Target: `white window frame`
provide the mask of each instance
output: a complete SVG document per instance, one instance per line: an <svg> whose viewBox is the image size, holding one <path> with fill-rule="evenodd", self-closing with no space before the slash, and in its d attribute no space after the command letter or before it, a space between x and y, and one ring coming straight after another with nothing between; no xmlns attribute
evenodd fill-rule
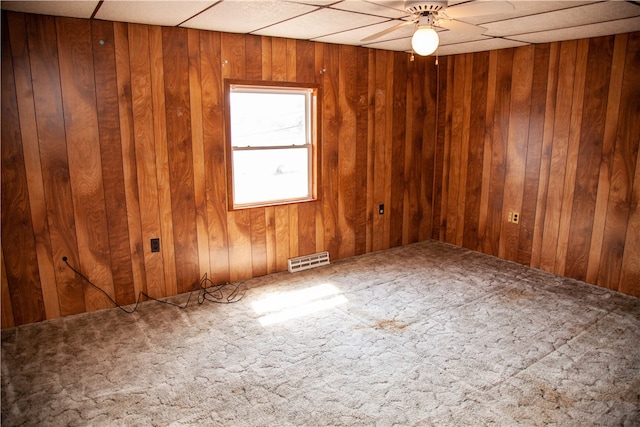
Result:
<svg viewBox="0 0 640 427"><path fill-rule="evenodd" d="M319 85L284 82L234 80L228 79L225 82L225 146L227 169L227 179L228 209L233 210L306 202L318 200L320 152L318 144L320 131L318 106L319 92ZM231 118L232 114L231 107L231 96L233 92L264 94L292 93L305 95L305 143L291 146L281 145L259 146L234 146L233 141ZM236 203L234 176L234 154L243 151L280 150L290 148L294 149L307 148L307 158L309 163L307 167L308 173L308 190L306 196L288 198L264 200Z"/></svg>

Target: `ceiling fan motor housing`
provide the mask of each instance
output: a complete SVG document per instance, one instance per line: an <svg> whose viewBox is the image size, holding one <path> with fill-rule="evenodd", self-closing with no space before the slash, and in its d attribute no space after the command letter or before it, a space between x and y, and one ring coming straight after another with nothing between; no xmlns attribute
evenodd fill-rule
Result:
<svg viewBox="0 0 640 427"><path fill-rule="evenodd" d="M431 1L427 2L419 1L407 1L405 9L406 11L412 14L424 14L435 13L443 9L447 6L447 1Z"/></svg>

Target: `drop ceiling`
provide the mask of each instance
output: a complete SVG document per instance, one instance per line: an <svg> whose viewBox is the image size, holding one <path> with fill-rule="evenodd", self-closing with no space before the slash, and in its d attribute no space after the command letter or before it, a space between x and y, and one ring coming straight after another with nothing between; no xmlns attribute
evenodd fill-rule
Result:
<svg viewBox="0 0 640 427"><path fill-rule="evenodd" d="M405 2L394 0L204 0L160 1L83 0L65 1L49 0L45 1L1 1L2 9L31 13L147 24L290 38L398 51L411 51L410 40L415 26L407 25L369 42L362 42L364 38L402 23L412 17L405 10ZM530 44L592 37L636 31L640 31L640 1L615 0L603 1L535 1L509 0L514 9L507 13L461 18L460 21L484 27L486 31L481 34L470 34L438 28L440 39L439 56L521 46ZM471 3L482 3L487 1L448 0L449 9Z"/></svg>

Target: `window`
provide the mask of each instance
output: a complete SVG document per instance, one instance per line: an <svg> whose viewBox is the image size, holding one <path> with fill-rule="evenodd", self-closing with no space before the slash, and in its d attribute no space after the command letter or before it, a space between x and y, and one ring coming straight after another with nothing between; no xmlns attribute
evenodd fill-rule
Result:
<svg viewBox="0 0 640 427"><path fill-rule="evenodd" d="M317 200L318 162L319 155L317 130L318 126L317 111L318 87L288 83L268 82L255 83L240 81L226 80L225 85L226 103L226 125L229 207L235 209Z"/></svg>

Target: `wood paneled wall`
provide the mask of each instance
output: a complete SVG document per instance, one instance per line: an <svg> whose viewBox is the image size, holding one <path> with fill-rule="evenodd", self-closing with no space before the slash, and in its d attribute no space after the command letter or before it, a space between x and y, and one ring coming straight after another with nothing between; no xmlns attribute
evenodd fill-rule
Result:
<svg viewBox="0 0 640 427"><path fill-rule="evenodd" d="M2 63L2 232L3 271L2 326L6 327L110 307L107 299L76 276L61 260L64 256L121 304L133 303L141 290L156 298L191 291L205 272L214 282L234 281L285 270L290 257L328 250L334 260L431 237L433 170L422 166L435 158L433 145L436 68L432 57L409 63L407 54L293 40L132 24L51 17L3 12ZM223 84L224 78L308 82L322 85L322 179L320 201L231 212L227 210L223 116ZM161 238L161 253L150 252L150 238ZM384 202L387 213L378 216L377 205Z"/></svg>
<svg viewBox="0 0 640 427"><path fill-rule="evenodd" d="M640 296L640 232L638 150L640 106L639 33L440 58L417 58L413 62L403 53L275 38L2 12L2 328L109 307L106 297L84 283L62 261L63 255L121 304L133 303L141 290L157 298L190 291L204 273L217 282L234 281L285 270L287 258L328 249L333 260L433 238ZM223 82L225 78L314 82L322 84L322 167L321 200L314 202L229 212L226 208ZM508 209L522 213L519 225L505 222ZM150 252L150 238L161 238L161 253ZM376 213L384 202L385 215Z"/></svg>
<svg viewBox="0 0 640 427"><path fill-rule="evenodd" d="M640 32L620 35L453 56L440 69L446 76L446 95L441 95L445 118L443 150L445 172L436 178L436 187L441 187L441 213L435 237L447 242L640 297L640 125ZM517 224L506 221L509 211L521 213Z"/></svg>

